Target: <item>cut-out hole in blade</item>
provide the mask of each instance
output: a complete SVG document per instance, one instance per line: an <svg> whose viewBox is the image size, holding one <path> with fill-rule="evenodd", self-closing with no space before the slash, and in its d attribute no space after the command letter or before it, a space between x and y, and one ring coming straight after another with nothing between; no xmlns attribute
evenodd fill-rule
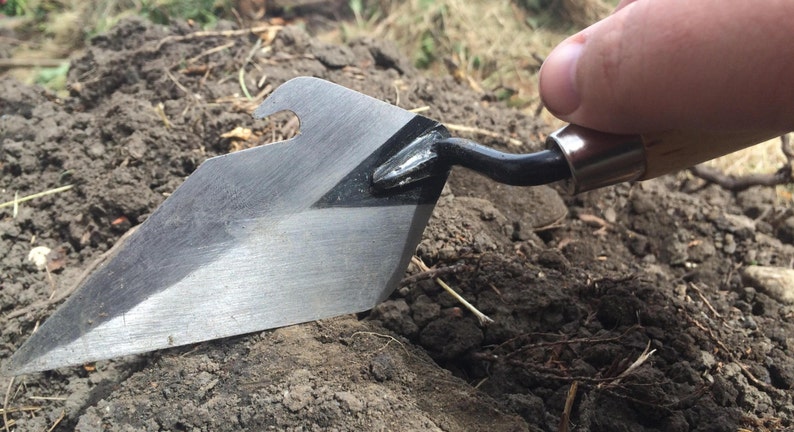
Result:
<svg viewBox="0 0 794 432"><path fill-rule="evenodd" d="M257 121L257 127L253 129L241 127L237 127L221 135L221 142L216 150L220 153L230 153L255 147L272 144L278 142L286 141L295 137L300 133L300 118L294 113L288 110L284 110Z"/></svg>

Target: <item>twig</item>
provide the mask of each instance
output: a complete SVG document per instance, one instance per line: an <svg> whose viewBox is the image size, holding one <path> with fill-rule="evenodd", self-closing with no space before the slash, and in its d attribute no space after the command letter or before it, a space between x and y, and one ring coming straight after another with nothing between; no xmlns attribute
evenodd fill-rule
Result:
<svg viewBox="0 0 794 432"><path fill-rule="evenodd" d="M42 407L38 406L20 406L14 407L6 409L0 408L0 414L6 412L9 414L17 412L34 412L42 410ZM14 425L14 419L9 420L9 426Z"/></svg>
<svg viewBox="0 0 794 432"><path fill-rule="evenodd" d="M714 333L712 329L707 327L687 314L684 314L687 320L706 333L719 348L725 352L730 360L738 365L747 379L755 386L769 392L774 392L776 389L769 384L759 380L749 369L746 365L739 361L739 360L725 345Z"/></svg>
<svg viewBox="0 0 794 432"><path fill-rule="evenodd" d="M539 118L542 113L545 107L545 105L541 98L541 100L538 103L537 107L535 109L533 114L535 118Z"/></svg>
<svg viewBox="0 0 794 432"><path fill-rule="evenodd" d="M571 384L567 396L563 412L561 417L560 422L558 429L559 432L568 432L570 427L570 417L577 392L578 388L578 381L574 380Z"/></svg>
<svg viewBox="0 0 794 432"><path fill-rule="evenodd" d="M67 400L67 397L59 396L49 396L51 397L45 396L30 396L27 398L34 400L40 400L59 401L63 401Z"/></svg>
<svg viewBox="0 0 794 432"><path fill-rule="evenodd" d="M51 291L49 298L49 300L53 298L57 290L56 284L51 272L49 269L49 262L44 268L46 272L50 285Z"/></svg>
<svg viewBox="0 0 794 432"><path fill-rule="evenodd" d="M545 225L537 227L532 227L532 232L536 233L550 230L562 227L565 225L564 222L568 215L567 208L564 213L555 220Z"/></svg>
<svg viewBox="0 0 794 432"><path fill-rule="evenodd" d="M580 214L578 217L581 221L589 225L593 226L597 226L600 228L593 232L594 235L606 235L608 230L613 227L610 223L603 219L594 215L590 214Z"/></svg>
<svg viewBox="0 0 794 432"><path fill-rule="evenodd" d="M522 141L517 139L508 137L492 131L484 129L462 125L447 123L445 123L445 127L451 131L475 134L503 140L509 144L515 146L523 146L524 144Z"/></svg>
<svg viewBox="0 0 794 432"><path fill-rule="evenodd" d="M163 123L164 127L167 129L171 129L172 125L167 116L165 112L164 105L161 101L158 104L153 106L153 109Z"/></svg>
<svg viewBox="0 0 794 432"><path fill-rule="evenodd" d="M404 344L392 336L373 332L358 331L351 334L351 338L358 335L366 335L389 339L389 340L385 346L381 348L381 350L387 347L391 342L395 342L399 344L406 354L410 355L410 353L404 345Z"/></svg>
<svg viewBox="0 0 794 432"><path fill-rule="evenodd" d="M472 305L464 298L457 293L450 287L440 278L436 278L435 281L441 286L465 307L471 311L477 318L481 326L485 326L489 324L495 321L489 317L481 312Z"/></svg>
<svg viewBox="0 0 794 432"><path fill-rule="evenodd" d="M280 127L279 131L282 140L287 139L296 135L299 131L300 123L300 119L296 116L290 116L288 120Z"/></svg>
<svg viewBox="0 0 794 432"><path fill-rule="evenodd" d="M62 192L72 189L75 185L68 185L40 192L25 196L21 198L15 198L14 200L2 203L0 203L0 208L12 206L17 206L21 203L45 196Z"/></svg>
<svg viewBox="0 0 794 432"><path fill-rule="evenodd" d="M650 341L648 341L645 349L635 361L621 373L618 375L614 381L609 383L611 385L615 384L619 384L621 380L629 375L643 364L655 353L655 349L649 351L650 347Z"/></svg>
<svg viewBox="0 0 794 432"><path fill-rule="evenodd" d="M8 406L11 389L14 383L15 377L11 377L11 379L9 383L4 397L3 408L3 418L5 430L6 432L10 432L10 428L8 420Z"/></svg>
<svg viewBox="0 0 794 432"><path fill-rule="evenodd" d="M716 184L725 189L736 192L745 190L753 186L774 186L786 184L792 181L792 175L790 166L786 166L771 174L750 174L742 176L728 175L723 173L719 170L705 165L699 165L690 168L690 172L696 177L700 178L708 182Z"/></svg>
<svg viewBox="0 0 794 432"><path fill-rule="evenodd" d="M235 41L232 41L209 49L204 51L197 55L187 60L186 63L192 63L206 56L222 51L235 45Z"/></svg>
<svg viewBox="0 0 794 432"><path fill-rule="evenodd" d="M700 289L696 284L690 282L689 284L691 288L695 291L708 308L716 317L721 318L722 318L722 315L716 311L716 310L711 304Z"/></svg>
<svg viewBox="0 0 794 432"><path fill-rule="evenodd" d="M400 282L400 286L404 286L412 284L422 280L432 279L449 274L454 274L470 270L471 266L463 264L448 266L431 269L406 277Z"/></svg>
<svg viewBox="0 0 794 432"><path fill-rule="evenodd" d="M507 364L523 368L523 369L547 380L557 380L570 383L574 381L578 381L582 383L592 384L596 384L600 386L609 387L608 384L614 381L616 377L597 377L580 375L572 376L560 375L561 371L551 369L538 366L535 364L530 365L526 362L518 360L506 360ZM473 357L483 361L494 362L500 360L497 356L492 356L480 354Z"/></svg>
<svg viewBox="0 0 794 432"><path fill-rule="evenodd" d="M178 80L170 71L166 69L165 72L168 78L181 90L187 95L189 96L193 96L193 94L185 87L181 84Z"/></svg>
<svg viewBox="0 0 794 432"><path fill-rule="evenodd" d="M794 150L791 149L790 142L790 136L788 134L780 136L781 144L781 150L786 158L786 163L774 173L750 174L742 176L728 175L717 169L702 164L694 167L690 168L690 172L695 176L708 182L716 184L725 189L736 192L748 189L753 186L775 186L790 183L794 180L794 174L792 171L792 163L794 159Z"/></svg>
<svg viewBox="0 0 794 432"><path fill-rule="evenodd" d="M430 107L425 105L426 106L422 106L408 110L409 111L413 113L420 114L418 113L426 112L430 110Z"/></svg>
<svg viewBox="0 0 794 432"><path fill-rule="evenodd" d="M69 288L60 292L55 296L50 299L34 303L23 308L12 311L4 318L8 319L12 319L51 305L60 301L67 297L79 287L83 282L97 267L116 253L130 236L137 230L137 226L131 228L119 238L119 240L107 251L102 254L82 272L76 282L72 284Z"/></svg>
<svg viewBox="0 0 794 432"><path fill-rule="evenodd" d="M259 101L264 99L268 94L272 92L273 88L271 84L267 84L258 94L254 96L253 100L255 101Z"/></svg>
<svg viewBox="0 0 794 432"><path fill-rule="evenodd" d="M596 388L601 389L609 388L619 385L621 380L627 377L643 364L655 353L655 349L649 351L650 345L650 341L645 349L636 360L617 376L600 377L584 376L565 376L560 374L562 371L542 367L535 365L531 367L525 362L518 360L505 359L507 364L518 366L534 373L546 379L550 379L559 380L572 383L576 381L592 384L596 384ZM503 359L496 355L478 354L475 358L486 361L493 362L502 360Z"/></svg>
<svg viewBox="0 0 794 432"><path fill-rule="evenodd" d="M476 316L481 326L485 326L494 322L491 318L481 312L464 298L447 285L441 278L435 278L434 281L444 289L466 308ZM417 256L413 256L411 261L421 269L424 272L430 271L429 267L419 258Z"/></svg>
<svg viewBox="0 0 794 432"><path fill-rule="evenodd" d="M153 51L159 51L166 43L178 42L209 37L232 37L243 36L249 34L256 34L270 31L273 32L281 30L284 26L267 25L263 25L245 29L221 31L198 31L186 35L176 36L168 36L160 40L155 47Z"/></svg>
<svg viewBox="0 0 794 432"><path fill-rule="evenodd" d="M533 349L540 348L545 348L563 345L584 344L591 344L611 342L620 340L624 338L632 332L641 327L638 325L634 325L621 334L617 336L599 338L587 337L581 338L565 339L557 341L545 342L541 342L524 345L513 351L505 354L505 358L513 357L520 353ZM498 345L493 351L496 351L508 344L517 341L520 337L529 336L535 336L538 334L528 334L519 336L508 340ZM558 337L563 335L552 334L548 336Z"/></svg>
<svg viewBox="0 0 794 432"><path fill-rule="evenodd" d="M739 263L734 262L730 267L726 275L723 279L722 284L723 287L727 287L729 284L729 282L733 276L735 272L739 270L743 265L740 261ZM788 267L792 267L791 265Z"/></svg>
<svg viewBox="0 0 794 432"><path fill-rule="evenodd" d="M392 83L393 87L394 91L395 89L395 101L392 105L400 107L400 90L398 85L396 81Z"/></svg>
<svg viewBox="0 0 794 432"><path fill-rule="evenodd" d="M665 412L669 412L673 410L679 410L687 404L699 398L709 390L710 386L706 385L699 385L692 393L682 398L676 397L672 400L667 398L652 400L643 400L606 388L599 389L599 391L616 398L631 402L638 405L660 409ZM616 389L625 389L625 387L617 387Z"/></svg>
<svg viewBox="0 0 794 432"><path fill-rule="evenodd" d="M59 417L54 421L53 425L49 428L47 432L52 432L64 418L65 416L65 410L62 410L62 411Z"/></svg>
<svg viewBox="0 0 794 432"><path fill-rule="evenodd" d="M489 283L489 288L496 293L503 302L505 302L504 298L502 294L501 290L498 289L493 283Z"/></svg>
<svg viewBox="0 0 794 432"><path fill-rule="evenodd" d="M257 41L251 49L248 54L245 60L239 70L238 75L239 84L244 94L249 101L253 100L253 99L245 83L245 67L252 59L256 52L261 46L262 40L257 38Z"/></svg>
<svg viewBox="0 0 794 432"><path fill-rule="evenodd" d="M794 150L791 146L791 134L785 134L780 137L781 143L781 151L786 158L788 165L791 165L794 158Z"/></svg>

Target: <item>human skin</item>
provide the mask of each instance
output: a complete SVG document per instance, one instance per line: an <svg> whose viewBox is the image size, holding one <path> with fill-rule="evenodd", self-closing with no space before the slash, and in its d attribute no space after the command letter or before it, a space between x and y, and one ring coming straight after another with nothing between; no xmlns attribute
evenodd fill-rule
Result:
<svg viewBox="0 0 794 432"><path fill-rule="evenodd" d="M669 130L766 130L783 132L794 130L794 24L794 0L623 0L612 15L565 40L547 58L540 71L540 94L547 108L562 120L598 130L616 133L645 133Z"/></svg>

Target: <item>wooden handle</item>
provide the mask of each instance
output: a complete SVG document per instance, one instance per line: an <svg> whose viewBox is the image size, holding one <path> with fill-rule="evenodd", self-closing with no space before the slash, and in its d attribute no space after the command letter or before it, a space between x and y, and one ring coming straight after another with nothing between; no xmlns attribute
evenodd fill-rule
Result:
<svg viewBox="0 0 794 432"><path fill-rule="evenodd" d="M551 147L555 146L561 150L567 162L571 176L571 191L577 193L626 181L645 180L690 167L705 161L733 152L781 135L786 132L765 130L739 131L683 131L677 130L659 133L639 135L617 135L597 131L576 125L570 124L550 134L546 144Z"/></svg>
<svg viewBox="0 0 794 432"><path fill-rule="evenodd" d="M786 132L761 131L757 130L747 131L680 131L676 130L659 133L642 135L642 141L645 149L646 169L640 180L649 179L693 166L698 164L742 149L784 134Z"/></svg>

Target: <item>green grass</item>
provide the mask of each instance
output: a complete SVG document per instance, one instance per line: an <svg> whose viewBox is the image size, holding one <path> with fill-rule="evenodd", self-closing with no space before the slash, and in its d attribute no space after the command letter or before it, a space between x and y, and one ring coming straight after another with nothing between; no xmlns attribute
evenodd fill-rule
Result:
<svg viewBox="0 0 794 432"><path fill-rule="evenodd" d="M26 0L0 0L0 14L13 17L18 16L22 16L26 14Z"/></svg>
<svg viewBox="0 0 794 432"><path fill-rule="evenodd" d="M147 0L140 3L140 13L155 22L161 24L167 24L176 19L191 20L198 23L204 27L211 27L216 23L219 16L228 16L231 6L231 1L207 0Z"/></svg>
<svg viewBox="0 0 794 432"><path fill-rule="evenodd" d="M350 0L349 5L356 18L354 23L342 23L342 40L351 40L363 35L394 40L411 59L416 67L440 75L450 74L475 88L491 92L513 106L531 108L539 103L537 92L537 74L541 61L558 42L590 22L580 23L585 16L594 20L611 9L599 0L495 0L474 2L462 0ZM579 21L569 18L576 15Z"/></svg>

